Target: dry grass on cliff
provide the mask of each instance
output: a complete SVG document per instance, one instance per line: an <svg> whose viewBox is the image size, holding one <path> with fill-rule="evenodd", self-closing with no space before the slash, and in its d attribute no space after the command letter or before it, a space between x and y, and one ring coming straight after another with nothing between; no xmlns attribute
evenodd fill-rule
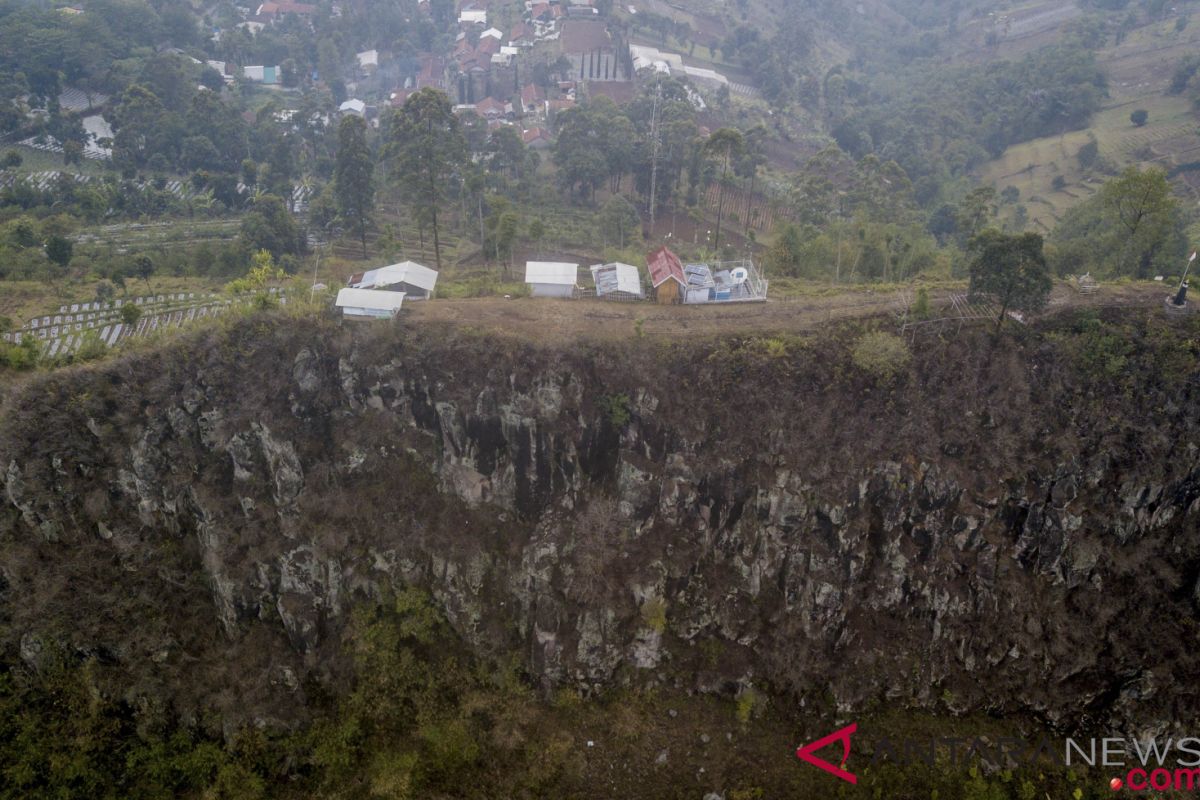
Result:
<svg viewBox="0 0 1200 800"><path fill-rule="evenodd" d="M399 324L413 327L446 324L462 330L510 336L544 344L578 340L613 341L640 337L679 340L786 332L813 332L841 321L884 314L901 316L911 299L900 292L879 293L857 290L822 296L805 296L792 301L718 306L663 306L647 303L617 303L591 300L513 299L493 298L449 299L405 305ZM1145 305L1159 302L1165 293L1161 283L1109 283L1093 295L1081 295L1064 282L1055 287L1047 313L1069 308L1112 305ZM935 317L948 302L949 291L934 291L930 298Z"/></svg>

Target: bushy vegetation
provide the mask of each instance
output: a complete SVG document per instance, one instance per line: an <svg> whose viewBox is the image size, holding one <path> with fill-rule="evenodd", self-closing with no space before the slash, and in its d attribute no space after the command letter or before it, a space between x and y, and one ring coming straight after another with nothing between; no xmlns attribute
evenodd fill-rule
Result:
<svg viewBox="0 0 1200 800"><path fill-rule="evenodd" d="M1071 209L1050 237L1051 249L1048 253L1053 270L1061 275L1082 274L1088 271L1103 277L1125 276L1149 279L1158 274L1177 272L1187 253L1184 216L1164 173L1155 167L1145 171L1130 166L1119 176L1105 183L1100 192Z"/></svg>
<svg viewBox="0 0 1200 800"><path fill-rule="evenodd" d="M881 380L890 380L904 371L911 360L911 352L905 340L892 333L877 330L863 334L854 345L851 355L853 363L868 374Z"/></svg>
<svg viewBox="0 0 1200 800"><path fill-rule="evenodd" d="M921 63L867 77L851 75L842 78L843 88L832 131L840 147L855 159L871 153L897 161L914 184L918 198L923 204L937 200L945 184L988 158L998 156L1011 144L1085 126L1106 95L1106 80L1091 51L1076 41L1036 50L1018 61L933 70Z"/></svg>
<svg viewBox="0 0 1200 800"><path fill-rule="evenodd" d="M404 589L388 601L356 608L345 645L354 663L350 681L331 694L316 683L305 684L309 722L290 730L247 726L227 731L215 717L187 723L157 704L128 702L112 695L101 661L43 644L35 670L7 663L0 671L0 799L53 798L60 800L200 798L226 800L281 798L568 797L609 798L614 790L636 797L684 797L711 783L694 781L702 765L736 797L810 796L823 776L781 756L796 745L797 722L789 706L756 687L743 689L735 698L691 696L650 689L615 693L587 701L568 688L540 696L513 661L484 661L469 655L424 591ZM984 770L973 764L869 762L869 755L855 751L860 785L839 787L846 798L870 798L903 786L915 796L1026 800L1044 795L1098 798L1108 785L1046 764L1038 770ZM968 720L895 714L861 721L874 737L888 736L1009 735L992 720ZM669 746L676 741L697 741L724 728L731 733L698 752ZM666 624L662 607L650 601L642 614L656 631ZM611 772L607 759L616 759L622 767ZM668 761L656 755L666 745Z"/></svg>

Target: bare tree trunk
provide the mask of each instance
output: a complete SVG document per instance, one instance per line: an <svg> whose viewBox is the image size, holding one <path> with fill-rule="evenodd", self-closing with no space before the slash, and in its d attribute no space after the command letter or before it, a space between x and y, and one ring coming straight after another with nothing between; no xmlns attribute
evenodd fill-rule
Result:
<svg viewBox="0 0 1200 800"><path fill-rule="evenodd" d="M364 261L368 259L368 255L365 234L365 223L366 225L365 213L360 209L358 216L359 220L360 236L360 240L362 251L362 256Z"/></svg>
<svg viewBox="0 0 1200 800"><path fill-rule="evenodd" d="M440 271L442 267L440 256L440 244L438 223L437 214L437 208L436 203L431 206L431 217L433 237L433 243L435 254L435 260L437 268Z"/></svg>
<svg viewBox="0 0 1200 800"><path fill-rule="evenodd" d="M714 249L719 252L720 246L721 228L726 185L726 179L728 170L729 154L728 149L720 182L718 196L718 210L715 233Z"/></svg>

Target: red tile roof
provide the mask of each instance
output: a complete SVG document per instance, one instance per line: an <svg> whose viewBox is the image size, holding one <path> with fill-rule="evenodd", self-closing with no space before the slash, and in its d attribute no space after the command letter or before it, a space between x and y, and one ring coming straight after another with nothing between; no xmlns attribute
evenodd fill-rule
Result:
<svg viewBox="0 0 1200 800"><path fill-rule="evenodd" d="M523 132L522 136L524 143L528 145L538 140L550 141L550 135L546 130L540 127L535 127Z"/></svg>
<svg viewBox="0 0 1200 800"><path fill-rule="evenodd" d="M687 286L682 263L676 254L666 247L662 246L647 256L647 263L653 287L657 288L667 280L673 278L678 281L681 286Z"/></svg>
<svg viewBox="0 0 1200 800"><path fill-rule="evenodd" d="M486 117L502 116L505 112L505 108L503 104L491 97L487 97L475 104L476 110L479 115Z"/></svg>
<svg viewBox="0 0 1200 800"><path fill-rule="evenodd" d="M315 5L283 1L279 2L269 0L259 6L258 15L287 14L310 15L315 13L317 9Z"/></svg>

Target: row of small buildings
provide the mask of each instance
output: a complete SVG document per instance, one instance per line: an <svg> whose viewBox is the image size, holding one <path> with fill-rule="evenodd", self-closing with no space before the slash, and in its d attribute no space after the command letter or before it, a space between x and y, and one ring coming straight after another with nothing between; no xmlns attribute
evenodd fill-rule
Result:
<svg viewBox="0 0 1200 800"><path fill-rule="evenodd" d="M646 275L638 266L620 262L596 265L590 268L593 288L581 287L578 280L579 264L564 262L527 262L525 280L533 297L556 297L561 298L595 296L601 299L620 300L640 300L649 298L660 304L698 304L765 301L768 285L750 259L728 262L685 263L673 252L664 245L648 255Z"/></svg>
<svg viewBox="0 0 1200 800"><path fill-rule="evenodd" d="M589 269L592 286L581 286L579 263L532 261L526 262L525 281L532 297L565 299L589 297L613 301L643 301L649 299L660 304L715 304L739 302L762 302L766 300L768 285L751 260L727 262L685 263L665 245L649 254L645 274L638 266L621 262L592 265ZM423 300L432 298L438 277L437 271L411 261L406 261L353 275L338 294L336 304L347 318L390 318L398 312L405 300Z"/></svg>

